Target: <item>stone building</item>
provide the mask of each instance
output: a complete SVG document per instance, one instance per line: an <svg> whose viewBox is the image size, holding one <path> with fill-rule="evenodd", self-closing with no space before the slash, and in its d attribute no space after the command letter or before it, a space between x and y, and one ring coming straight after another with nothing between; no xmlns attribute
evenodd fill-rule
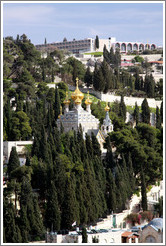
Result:
<svg viewBox="0 0 166 246"><path fill-rule="evenodd" d="M142 230L139 234L140 234L139 243L162 243L163 241L163 219L161 218L156 218L151 221L145 226L144 226Z"/></svg>
<svg viewBox="0 0 166 246"><path fill-rule="evenodd" d="M113 126L109 117L109 112L108 114L109 109L110 109L107 104L106 108L105 106L106 116L100 131L99 126L99 121L95 116L91 114L91 110L90 106L92 103L91 99L89 97L89 92L85 102L86 106L86 110L82 109L81 103L84 97L84 94L79 90L78 85L78 77L76 80L76 88L74 92L72 93L71 98L74 102L74 106L71 111L69 108L70 101L68 97L68 93L66 93L66 98L63 103L65 104L64 114L60 114L57 120L57 125L60 130L61 126L62 125L63 125L64 131L67 132L71 130L79 131L78 130L80 125L81 125L83 133L83 137L85 138L85 134L91 135L92 131L93 132L97 139L101 147L102 152L104 151L103 146L107 133L113 131Z"/></svg>

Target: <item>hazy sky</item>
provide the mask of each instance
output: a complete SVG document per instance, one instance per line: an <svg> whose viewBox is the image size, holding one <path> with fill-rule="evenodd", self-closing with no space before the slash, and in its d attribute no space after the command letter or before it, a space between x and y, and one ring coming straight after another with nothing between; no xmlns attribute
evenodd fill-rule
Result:
<svg viewBox="0 0 166 246"><path fill-rule="evenodd" d="M45 36L48 44L50 42L62 41L65 36L68 40L92 37L93 38L97 35L101 38L116 37L117 41L139 41L143 42L154 43L161 46L163 42L163 7L162 3L110 3L78 3L25 3L4 3L3 8L3 36L13 36L15 39L17 34L21 35L25 33L33 44L39 44L44 43Z"/></svg>

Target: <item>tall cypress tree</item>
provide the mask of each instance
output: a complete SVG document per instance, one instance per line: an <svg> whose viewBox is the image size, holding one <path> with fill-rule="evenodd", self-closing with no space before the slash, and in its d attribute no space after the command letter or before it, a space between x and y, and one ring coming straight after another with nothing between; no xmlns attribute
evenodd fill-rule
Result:
<svg viewBox="0 0 166 246"><path fill-rule="evenodd" d="M106 47L106 45L104 45L103 52L103 56L105 60L109 65L110 62L109 53Z"/></svg>
<svg viewBox="0 0 166 246"><path fill-rule="evenodd" d="M107 169L107 204L109 211L109 212L114 211L115 213L116 209L116 203L117 205L116 196L116 187L115 182L111 169L109 169L111 168Z"/></svg>
<svg viewBox="0 0 166 246"><path fill-rule="evenodd" d="M87 243L87 232L85 227L83 227L82 230L82 243Z"/></svg>
<svg viewBox="0 0 166 246"><path fill-rule="evenodd" d="M20 163L16 149L16 147L12 147L12 148L9 159L7 171L10 178L10 175L12 171L13 171L20 166Z"/></svg>
<svg viewBox="0 0 166 246"><path fill-rule="evenodd" d="M141 107L142 111L142 122L149 124L150 122L150 109L148 105L147 99L145 98L142 103Z"/></svg>
<svg viewBox="0 0 166 246"><path fill-rule="evenodd" d="M163 123L163 100L160 107L160 113L161 119L161 123Z"/></svg>
<svg viewBox="0 0 166 246"><path fill-rule="evenodd" d="M64 195L64 200L62 206L62 214L61 219L62 219L61 223L61 227L64 229L71 229L72 227L73 221L74 223L77 219L77 212L76 210L78 209L76 201L75 192L72 188L71 181L68 179L66 183L66 187Z"/></svg>
<svg viewBox="0 0 166 246"><path fill-rule="evenodd" d="M125 122L126 118L126 106L124 102L124 98L122 94L121 96L121 100L119 106L119 115Z"/></svg>
<svg viewBox="0 0 166 246"><path fill-rule="evenodd" d="M53 181L51 181L50 186L48 190L47 201L46 209L46 213L45 217L47 228L52 229L55 231L59 231L60 229L60 212L58 202L56 189L54 184Z"/></svg>
<svg viewBox="0 0 166 246"><path fill-rule="evenodd" d="M55 116L55 120L57 120L60 113L60 104L61 106L60 101L59 91L57 87L56 86L55 93L55 101L54 108Z"/></svg>
<svg viewBox="0 0 166 246"><path fill-rule="evenodd" d="M136 126L138 124L139 120L139 108L137 104L137 102L135 104L134 115L134 119L136 122Z"/></svg>
<svg viewBox="0 0 166 246"><path fill-rule="evenodd" d="M156 128L160 129L161 127L161 118L159 110L159 108L157 105L156 110Z"/></svg>
<svg viewBox="0 0 166 246"><path fill-rule="evenodd" d="M95 45L96 49L99 49L99 38L96 34Z"/></svg>
<svg viewBox="0 0 166 246"><path fill-rule="evenodd" d="M146 188L145 177L143 169L141 169L141 193L142 199L141 204L142 202L142 207L143 211L147 211L147 199Z"/></svg>
<svg viewBox="0 0 166 246"><path fill-rule="evenodd" d="M92 79L92 74L90 70L90 69L89 65L88 67L85 74L84 79L84 81L87 87L91 86L93 82Z"/></svg>
<svg viewBox="0 0 166 246"><path fill-rule="evenodd" d="M91 137L92 141L93 151L94 155L95 155L99 157L101 157L101 154L100 145L96 137L92 131Z"/></svg>

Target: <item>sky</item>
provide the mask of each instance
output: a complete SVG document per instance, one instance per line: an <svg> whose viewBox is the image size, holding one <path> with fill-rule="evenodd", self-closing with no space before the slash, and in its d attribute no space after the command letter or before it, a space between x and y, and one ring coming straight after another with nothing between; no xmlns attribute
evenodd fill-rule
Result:
<svg viewBox="0 0 166 246"><path fill-rule="evenodd" d="M116 41L136 41L146 43L154 43L159 46L163 46L163 4L150 2L148 3L115 3L111 2L103 3L96 2L92 3L82 3L78 2L72 3L58 3L54 2L48 3L44 2L36 3L28 3L24 2L20 3L3 3L3 37L12 36L16 39L17 34L21 35L25 33L33 44L43 44L46 37L47 43L62 41L65 36L68 41L75 39L95 38L97 34L100 38L116 37Z"/></svg>

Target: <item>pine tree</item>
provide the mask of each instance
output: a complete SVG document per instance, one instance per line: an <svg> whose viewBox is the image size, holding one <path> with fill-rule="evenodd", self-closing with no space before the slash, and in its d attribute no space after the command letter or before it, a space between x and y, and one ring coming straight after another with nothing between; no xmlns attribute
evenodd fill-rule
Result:
<svg viewBox="0 0 166 246"><path fill-rule="evenodd" d="M53 231L59 231L60 229L60 212L58 202L56 189L54 184L52 180L50 183L50 186L48 192L47 198L46 213L45 217L46 221L47 229L48 227L51 231L53 228Z"/></svg>
<svg viewBox="0 0 166 246"><path fill-rule="evenodd" d="M160 129L161 127L161 118L159 110L159 108L157 105L156 110L156 128Z"/></svg>
<svg viewBox="0 0 166 246"><path fill-rule="evenodd" d="M7 171L10 178L10 176L12 171L13 171L20 166L20 163L16 149L16 147L12 147L12 148L9 159L8 166L6 167L8 167Z"/></svg>
<svg viewBox="0 0 166 246"><path fill-rule="evenodd" d="M149 124L150 122L150 109L148 105L147 99L145 98L142 103L141 107L142 111L142 122Z"/></svg>
<svg viewBox="0 0 166 246"><path fill-rule="evenodd" d="M147 211L147 199L146 188L145 177L143 169L141 169L141 189L142 203L142 207L143 211Z"/></svg>
<svg viewBox="0 0 166 246"><path fill-rule="evenodd" d="M82 243L87 243L87 237L88 239L87 232L87 231L85 227L83 227L82 230Z"/></svg>
<svg viewBox="0 0 166 246"><path fill-rule="evenodd" d="M137 104L137 102L135 104L134 115L134 119L136 122L136 126L138 124L139 120L139 108Z"/></svg>
<svg viewBox="0 0 166 246"><path fill-rule="evenodd" d="M55 120L57 120L60 113L60 100L59 91L57 87L56 86L55 93L55 101L54 108L55 116Z"/></svg>
<svg viewBox="0 0 166 246"><path fill-rule="evenodd" d="M46 37L44 43L46 46L47 42Z"/></svg>

